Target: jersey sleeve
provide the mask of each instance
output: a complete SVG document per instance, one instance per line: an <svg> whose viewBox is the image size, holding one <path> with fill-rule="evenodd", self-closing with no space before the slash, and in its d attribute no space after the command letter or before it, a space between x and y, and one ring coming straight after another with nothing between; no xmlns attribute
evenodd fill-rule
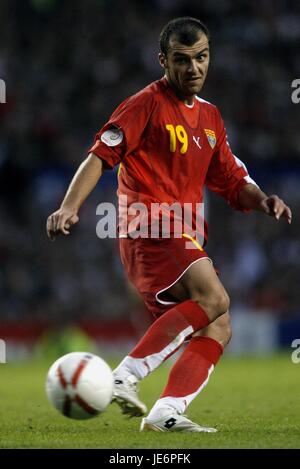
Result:
<svg viewBox="0 0 300 469"><path fill-rule="evenodd" d="M145 130L149 121L154 106L153 93L143 91L125 100L115 111L109 120L95 136L93 146L89 149L89 153L92 152L97 156L102 159L107 169L111 169L122 161L125 156L135 151L139 146L144 138Z"/></svg>
<svg viewBox="0 0 300 469"><path fill-rule="evenodd" d="M218 131L216 148L209 167L206 178L206 184L209 189L223 197L228 201L229 205L235 209L245 212L251 211L241 206L238 198L239 192L245 184L250 183L257 185L253 179L249 175L246 167L244 163L232 153L227 138L226 130L221 115L217 109L217 125Z"/></svg>

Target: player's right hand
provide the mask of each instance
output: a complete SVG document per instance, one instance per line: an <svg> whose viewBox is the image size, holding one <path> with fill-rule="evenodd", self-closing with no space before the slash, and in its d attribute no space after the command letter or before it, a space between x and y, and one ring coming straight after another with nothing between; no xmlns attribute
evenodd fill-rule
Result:
<svg viewBox="0 0 300 469"><path fill-rule="evenodd" d="M60 209L51 214L48 218L46 227L48 236L53 242L57 235L61 234L66 235L70 235L70 228L79 221L79 217L78 217L77 213L72 210L65 208L60 208Z"/></svg>

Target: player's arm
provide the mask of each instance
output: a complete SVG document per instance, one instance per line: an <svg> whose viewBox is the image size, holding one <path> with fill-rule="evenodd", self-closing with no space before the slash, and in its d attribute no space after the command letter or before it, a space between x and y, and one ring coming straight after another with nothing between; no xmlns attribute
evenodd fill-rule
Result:
<svg viewBox="0 0 300 469"><path fill-rule="evenodd" d="M47 220L47 235L53 241L58 234L68 235L70 232L70 228L79 221L78 213L79 209L90 193L94 188L99 180L103 172L103 163L101 159L92 153L91 152L79 167L72 180L67 191L60 208L49 216Z"/></svg>
<svg viewBox="0 0 300 469"><path fill-rule="evenodd" d="M112 115L110 119L96 135L94 143L86 160L81 164L73 178L60 208L48 217L47 224L47 233L50 239L55 239L57 234L61 234L68 235L72 226L79 221L78 212L80 207L93 189L102 175L105 163L105 169L111 169L121 162L122 158L128 153L132 153L139 143L154 107L153 93L148 92L138 93L124 101L116 110Z"/></svg>
<svg viewBox="0 0 300 469"><path fill-rule="evenodd" d="M292 213L290 207L285 204L285 202L276 195L267 196L259 187L250 183L246 184L240 189L238 197L239 204L245 209L252 209L260 211L274 217L278 220L282 217L284 217L290 225L292 218Z"/></svg>
<svg viewBox="0 0 300 469"><path fill-rule="evenodd" d="M208 188L222 196L226 199L233 208L246 212L252 210L257 210L279 219L283 216L290 224L292 219L291 209L276 195L268 196L259 188L255 182L249 175L246 167L243 162L233 154L229 145L223 120L217 109L217 128L219 128L217 143L215 152L208 170L206 182Z"/></svg>

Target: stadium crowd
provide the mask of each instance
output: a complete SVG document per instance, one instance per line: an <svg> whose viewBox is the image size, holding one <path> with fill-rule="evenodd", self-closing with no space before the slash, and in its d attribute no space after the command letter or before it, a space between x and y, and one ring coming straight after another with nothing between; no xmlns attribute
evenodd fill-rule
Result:
<svg viewBox="0 0 300 469"><path fill-rule="evenodd" d="M244 215L226 207L225 202L209 194L209 241L207 249L221 273L222 279L230 294L233 305L243 304L255 309L271 310L276 314L290 316L299 315L300 240L299 236L300 182L300 106L291 102L291 81L300 77L300 3L293 1L261 2L224 0L97 0L5 0L0 2L0 77L6 81L8 103L0 105L0 308L1 320L27 320L68 323L83 318L124 318L133 308L133 300L120 264L116 240L99 240L96 235L96 205L102 201L116 201L116 172L107 173L102 184L96 189L83 208L80 222L69 239L60 239L53 244L46 239L45 219L59 204L70 178L92 144L94 134L105 122L118 103L162 75L157 59L159 30L169 19L176 16L189 15L201 18L210 28L212 37L212 55L209 76L202 96L219 107L224 117L231 146L236 154L246 164L251 175L266 192L280 194L293 209L295 219L290 227L281 220L278 225L258 214Z"/></svg>

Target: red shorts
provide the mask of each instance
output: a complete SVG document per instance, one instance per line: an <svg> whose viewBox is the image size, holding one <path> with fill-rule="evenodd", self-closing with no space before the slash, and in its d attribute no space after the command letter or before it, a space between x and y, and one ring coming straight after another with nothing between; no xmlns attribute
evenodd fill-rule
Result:
<svg viewBox="0 0 300 469"><path fill-rule="evenodd" d="M176 303L175 299L165 292L178 281L192 263L196 262L200 259L209 258L206 252L200 247L192 249L186 249L187 243L191 246L192 242L183 237L181 238L152 239L146 238L119 238L121 260L127 273L129 279L140 293L149 311L156 317L162 314Z"/></svg>

